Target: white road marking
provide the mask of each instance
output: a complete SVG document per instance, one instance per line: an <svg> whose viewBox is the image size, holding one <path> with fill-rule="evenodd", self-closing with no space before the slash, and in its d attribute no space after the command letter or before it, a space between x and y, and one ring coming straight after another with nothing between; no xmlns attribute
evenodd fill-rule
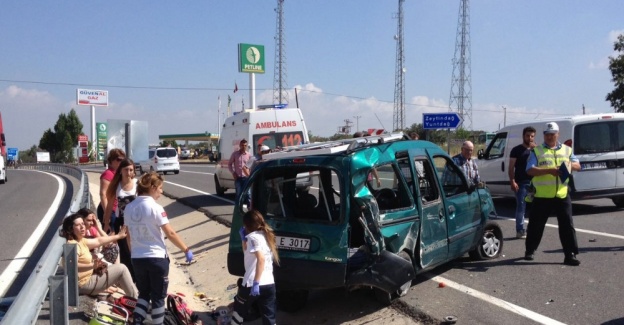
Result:
<svg viewBox="0 0 624 325"><path fill-rule="evenodd" d="M601 232L590 230L577 228L575 227L576 232L585 233L599 236L608 237L619 239L624 239L624 236L622 235L613 234L609 233ZM510 221L514 221L515 223L515 218L506 217L498 216L497 220L498 219L504 219ZM549 227L554 228L558 228L558 225L552 224L547 223L546 226ZM528 221L525 221L525 224L528 224Z"/></svg>
<svg viewBox="0 0 624 325"><path fill-rule="evenodd" d="M11 262L0 276L0 297L3 297L8 289L13 283L15 279L22 269L24 265L29 259L44 233L49 227L51 221L55 215L59 207L65 191L65 185L61 178L53 174L45 172L37 171L52 176L57 180L59 188L55 197L50 207L34 231Z"/></svg>
<svg viewBox="0 0 624 325"><path fill-rule="evenodd" d="M445 278L438 276L429 278L438 283L443 283L447 286L474 297L485 301L499 307L539 323L551 325L560 324L564 325L566 324L532 311L514 304L489 295L485 293L478 291Z"/></svg>
<svg viewBox="0 0 624 325"><path fill-rule="evenodd" d="M175 183L167 181L165 181L165 183L177 186L194 192L210 196L226 202L232 204L234 204L234 201L218 196L213 194L195 189L190 187Z"/></svg>

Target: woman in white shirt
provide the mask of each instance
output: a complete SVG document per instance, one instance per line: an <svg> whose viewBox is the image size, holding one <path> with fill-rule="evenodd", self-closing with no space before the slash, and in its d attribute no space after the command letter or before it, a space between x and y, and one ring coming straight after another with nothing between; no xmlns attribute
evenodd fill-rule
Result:
<svg viewBox="0 0 624 325"><path fill-rule="evenodd" d="M164 178L156 172L150 172L142 176L137 183L137 198L125 207L125 224L128 228L131 247L132 263L135 271L137 287L139 291L138 301L133 313L135 324L142 324L147 315L148 305L151 301L151 312L152 324L163 324L165 312L165 299L167 294L169 267L170 262L165 242L166 237L175 245L183 251L188 263L192 262L193 255L189 248L184 243L169 223L166 211L155 201L162 195Z"/></svg>
<svg viewBox="0 0 624 325"><path fill-rule="evenodd" d="M119 164L114 176L107 189L106 194L108 202L117 202L116 218L113 225L115 233L118 233L120 228L125 224L124 215L126 205L134 200L136 196L136 191L135 166L133 160L129 159L124 159ZM130 249L128 245L128 238L119 241L119 261L126 266L132 275L133 281L137 282L131 260ZM105 223L109 219L112 213L113 204L108 204L104 216Z"/></svg>
<svg viewBox="0 0 624 325"><path fill-rule="evenodd" d="M253 304L257 302L261 312L263 325L276 324L276 292L273 274L273 263L279 264L279 258L277 250L275 236L272 229L265 221L261 213L255 209L243 214L243 227L238 231L243 242L245 274L240 288L235 298L231 324L242 324L247 312Z"/></svg>

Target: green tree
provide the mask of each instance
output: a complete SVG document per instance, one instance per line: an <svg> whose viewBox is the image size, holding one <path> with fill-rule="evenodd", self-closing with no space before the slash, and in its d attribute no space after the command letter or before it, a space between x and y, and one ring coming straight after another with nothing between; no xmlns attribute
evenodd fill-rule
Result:
<svg viewBox="0 0 624 325"><path fill-rule="evenodd" d="M52 162L61 163L69 163L74 162L74 147L76 147L78 143L78 135L81 135L83 126L74 109L72 109L68 115L61 113L54 127L54 132L50 129L46 130L40 140L39 146L40 148L49 152Z"/></svg>
<svg viewBox="0 0 624 325"><path fill-rule="evenodd" d="M620 34L614 44L614 50L620 54L614 57L609 57L609 68L612 74L612 80L616 88L606 96L606 100L611 102L611 105L616 112L624 112L624 34Z"/></svg>

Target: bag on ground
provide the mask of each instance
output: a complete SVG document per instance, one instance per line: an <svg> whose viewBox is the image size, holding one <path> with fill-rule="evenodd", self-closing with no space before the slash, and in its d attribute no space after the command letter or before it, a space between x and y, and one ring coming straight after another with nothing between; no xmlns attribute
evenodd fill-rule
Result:
<svg viewBox="0 0 624 325"><path fill-rule="evenodd" d="M184 299L186 297L180 293L168 293L166 299L166 308L165 319L164 324L169 325L190 325L201 324L198 321L198 316L194 314L192 310L188 305Z"/></svg>

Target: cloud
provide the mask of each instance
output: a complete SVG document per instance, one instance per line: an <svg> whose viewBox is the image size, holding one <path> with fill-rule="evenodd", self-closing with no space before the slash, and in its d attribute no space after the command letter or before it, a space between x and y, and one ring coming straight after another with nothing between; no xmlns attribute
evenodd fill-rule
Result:
<svg viewBox="0 0 624 325"><path fill-rule="evenodd" d="M26 89L13 85L11 85L0 91L0 105L2 116L4 131L8 147L16 147L22 150L28 149L33 145L37 145L44 131L48 129L52 129L60 114L69 112L69 109L65 110L62 103L55 97L48 92L34 89Z"/></svg>
<svg viewBox="0 0 624 325"><path fill-rule="evenodd" d="M609 32L608 40L610 45L614 44L617 40L618 36L624 34L624 29L620 30L613 30Z"/></svg>
<svg viewBox="0 0 624 325"><path fill-rule="evenodd" d="M616 57L619 53L612 51L612 53L600 59L596 62L590 61L588 68L591 70L605 70L609 68L609 56ZM624 34L624 30L613 30L608 33L607 39L609 46L609 48L612 49L614 44L617 40L618 36Z"/></svg>

